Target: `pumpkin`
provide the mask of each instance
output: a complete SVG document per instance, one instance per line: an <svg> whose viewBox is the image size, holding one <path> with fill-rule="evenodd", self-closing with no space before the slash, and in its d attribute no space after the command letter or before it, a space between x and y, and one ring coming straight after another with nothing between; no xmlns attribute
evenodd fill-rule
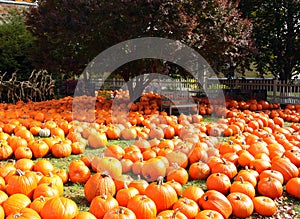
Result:
<svg viewBox="0 0 300 219"><path fill-rule="evenodd" d="M229 216L232 214L232 208L231 204L227 198L221 193L215 190L209 190L205 192L199 200L199 202L198 202L201 209L208 210L213 210L217 211L222 214L225 219L230 217Z"/></svg>
<svg viewBox="0 0 300 219"><path fill-rule="evenodd" d="M142 179L141 178L139 174L137 177L138 178L133 180L129 183L128 187L133 187L137 189L141 195L145 194L145 191L149 184L146 180Z"/></svg>
<svg viewBox="0 0 300 219"><path fill-rule="evenodd" d="M54 197L54 198L47 200L40 212L41 217L44 219L54 219L58 218L73 219L78 213L78 207L76 203L72 200L68 198L62 197Z"/></svg>
<svg viewBox="0 0 300 219"><path fill-rule="evenodd" d="M3 207L0 205L0 218L4 218L3 219L5 218L5 215Z"/></svg>
<svg viewBox="0 0 300 219"><path fill-rule="evenodd" d="M254 209L254 205L251 198L248 196L242 193L237 192L233 192L228 195L227 198L228 199L232 206L233 211L232 212L233 215L239 218L244 218L248 217L253 213Z"/></svg>
<svg viewBox="0 0 300 219"><path fill-rule="evenodd" d="M152 183L147 187L145 191L145 195L146 195L153 200L156 206L158 212L165 210L171 209L173 205L178 199L177 193L173 187L167 184L163 183L163 177L159 177L157 181Z"/></svg>
<svg viewBox="0 0 300 219"><path fill-rule="evenodd" d="M113 157L119 160L121 160L123 157L125 153L124 149L118 145L114 144L111 144L109 145L105 148L104 153L103 151L105 157Z"/></svg>
<svg viewBox="0 0 300 219"><path fill-rule="evenodd" d="M299 188L300 184L300 178L298 177L296 177L291 179L287 182L286 187L286 189L287 193L299 199L300 199L300 192Z"/></svg>
<svg viewBox="0 0 300 219"><path fill-rule="evenodd" d="M49 183L42 183L37 186L34 191L33 195L33 199L35 199L42 196L43 197L47 197L51 198L54 197L58 197L59 195L59 189L58 191L57 187L53 186L51 182Z"/></svg>
<svg viewBox="0 0 300 219"><path fill-rule="evenodd" d="M288 158L279 158L274 161L272 161L271 169L279 171L283 175L284 179L284 183L287 183L290 179L298 176L299 172L297 167L292 163L290 161Z"/></svg>
<svg viewBox="0 0 300 219"><path fill-rule="evenodd" d="M66 141L59 141L58 143L54 144L51 148L52 155L57 158L62 158L67 157L71 155L72 151L71 143Z"/></svg>
<svg viewBox="0 0 300 219"><path fill-rule="evenodd" d="M53 187L57 188L57 189L59 192L60 197L63 193L64 189L64 185L61 177L57 175L52 173L53 172L49 172L49 174L41 177L42 178L38 181L38 185L42 184L43 183L49 183L47 184L51 183Z"/></svg>
<svg viewBox="0 0 300 219"><path fill-rule="evenodd" d="M182 213L189 219L191 219L195 217L198 213L200 210L198 204L198 203L193 200L189 199L185 197L180 199L176 202L174 204L172 208L175 210L177 209Z"/></svg>
<svg viewBox="0 0 300 219"><path fill-rule="evenodd" d="M238 192L241 193L245 194L251 198L251 199L254 198L256 193L255 188L251 182L248 182L244 180L242 176L239 176L235 182L233 182L230 188L230 193Z"/></svg>
<svg viewBox="0 0 300 219"><path fill-rule="evenodd" d="M154 157L156 158L152 158L146 161L142 167L142 174L145 179L149 182L152 182L158 179L159 176L165 177L166 173L166 166L163 160L158 158L159 157Z"/></svg>
<svg viewBox="0 0 300 219"><path fill-rule="evenodd" d="M124 181L124 188L121 189L117 191L116 195L116 199L118 202L120 206L122 206L126 207L128 203L129 200L136 195L140 193L139 192L136 188L132 187L128 187L127 183L128 182Z"/></svg>
<svg viewBox="0 0 300 219"><path fill-rule="evenodd" d="M230 179L233 179L237 174L237 169L233 162L229 161L226 161L223 157L222 159L222 163L217 163L211 167L211 173L223 173L227 175Z"/></svg>
<svg viewBox="0 0 300 219"><path fill-rule="evenodd" d="M24 158L18 160L15 162L15 166L17 170L18 169L22 171L30 171L32 170L34 165L34 161L30 159Z"/></svg>
<svg viewBox="0 0 300 219"><path fill-rule="evenodd" d="M94 157L91 163L93 171L94 170L100 173L106 173L110 175L113 179L119 177L121 174L122 176L122 166L121 162L117 159L113 157L103 157L102 155L99 157Z"/></svg>
<svg viewBox="0 0 300 219"><path fill-rule="evenodd" d="M231 186L231 182L228 176L222 173L213 173L208 177L206 181L206 185L208 190L216 190L220 192L225 195L228 193Z"/></svg>
<svg viewBox="0 0 300 219"><path fill-rule="evenodd" d="M13 219L17 218L24 219L28 218L29 219L41 219L40 215L34 210L30 208L23 208L17 211L12 213L5 218L8 219Z"/></svg>
<svg viewBox="0 0 300 219"><path fill-rule="evenodd" d="M265 170L261 172L259 176L259 178L260 180L264 178L267 178L271 177L280 181L281 185L282 184L284 183L284 179L282 174L278 171L274 170Z"/></svg>
<svg viewBox="0 0 300 219"><path fill-rule="evenodd" d="M89 210L90 212L91 213L97 217L95 218L103 218L106 212L107 212L110 210L115 209L119 207L119 205L117 201L112 195L108 194L108 195L103 194L101 195L95 196L92 200L90 204Z"/></svg>
<svg viewBox="0 0 300 219"><path fill-rule="evenodd" d="M157 216L158 219L166 219L170 218L175 219L187 219L187 216L183 214L183 213L178 210L180 209L175 209L177 210L165 210L160 212Z"/></svg>
<svg viewBox="0 0 300 219"><path fill-rule="evenodd" d="M252 199L254 206L254 210L259 214L263 216L271 217L273 215L277 212L277 208L275 203L271 198L264 196L257 196Z"/></svg>
<svg viewBox="0 0 300 219"><path fill-rule="evenodd" d="M4 210L6 216L7 216L17 211L27 207L31 204L31 201L29 197L23 194L18 193L10 196L2 203L2 206Z"/></svg>
<svg viewBox="0 0 300 219"><path fill-rule="evenodd" d="M164 183L168 184L174 188L177 194L177 196L181 196L182 194L183 188L182 184L179 184L181 183L174 181L176 180L171 180Z"/></svg>
<svg viewBox="0 0 300 219"><path fill-rule="evenodd" d="M37 158L41 158L46 156L50 150L50 149L47 143L39 139L32 141L28 144L28 146L31 150L33 154L34 157Z"/></svg>
<svg viewBox="0 0 300 219"><path fill-rule="evenodd" d="M157 211L156 205L154 201L152 199L145 195L136 195L128 201L128 203L127 208L128 208L134 212L137 218L150 219L152 219L156 217Z"/></svg>
<svg viewBox="0 0 300 219"><path fill-rule="evenodd" d="M47 201L52 198L48 197L45 197L41 196L35 199L31 202L29 207L36 211L36 212L40 213L41 210L46 202Z"/></svg>
<svg viewBox="0 0 300 219"><path fill-rule="evenodd" d="M114 196L116 192L116 187L113 180L110 176L110 175L98 173L96 173L90 177L84 186L84 193L86 198L90 203L93 199L93 198L99 195L110 195Z"/></svg>
<svg viewBox="0 0 300 219"><path fill-rule="evenodd" d="M25 147L21 146L19 148L18 146L14 152L15 159L17 160L25 158L30 159L32 158L33 154L30 148L29 147Z"/></svg>
<svg viewBox="0 0 300 219"><path fill-rule="evenodd" d="M186 184L188 181L189 175L187 171L187 170L182 167L178 166L178 165L176 162L173 169L167 173L167 181L175 180L175 181L180 183L182 185Z"/></svg>
<svg viewBox="0 0 300 219"><path fill-rule="evenodd" d="M7 142L3 140L0 140L0 160L6 160L12 156L13 154L13 149L9 146Z"/></svg>
<svg viewBox="0 0 300 219"><path fill-rule="evenodd" d="M200 211L196 216L195 219L224 219L224 218L218 211L212 210L202 210L204 211Z"/></svg>
<svg viewBox="0 0 300 219"><path fill-rule="evenodd" d="M136 219L136 217L135 213L131 210L129 208L120 206L121 207L119 207L115 209L110 210L107 212L105 214L103 218L104 219Z"/></svg>
<svg viewBox="0 0 300 219"><path fill-rule="evenodd" d="M91 175L90 169L86 166L84 162L80 160L73 160L69 165L69 177L71 181L71 182L76 183L86 183L89 178L90 178L90 173Z"/></svg>
<svg viewBox="0 0 300 219"><path fill-rule="evenodd" d="M78 213L74 218L75 219L97 219L92 213L84 211L82 211Z"/></svg>
<svg viewBox="0 0 300 219"><path fill-rule="evenodd" d="M185 198L185 197L190 199L193 200L198 203L200 198L201 198L204 193L203 189L197 186L189 185L191 186L186 187L183 192L182 195L183 198Z"/></svg>
<svg viewBox="0 0 300 219"><path fill-rule="evenodd" d="M91 133L88 137L88 145L93 148L102 148L106 146L107 144L107 138L105 133L103 132L95 132Z"/></svg>
<svg viewBox="0 0 300 219"><path fill-rule="evenodd" d="M51 134L50 129L46 128L43 128L39 130L38 135L41 137L49 137Z"/></svg>
<svg viewBox="0 0 300 219"><path fill-rule="evenodd" d="M7 193L1 190L0 191L0 206L8 197Z"/></svg>
<svg viewBox="0 0 300 219"><path fill-rule="evenodd" d="M37 184L36 174L30 171L24 172L19 169L17 169L15 173L9 177L6 188L7 194L10 195L18 193L24 194L30 198L32 198L35 188L36 190Z"/></svg>

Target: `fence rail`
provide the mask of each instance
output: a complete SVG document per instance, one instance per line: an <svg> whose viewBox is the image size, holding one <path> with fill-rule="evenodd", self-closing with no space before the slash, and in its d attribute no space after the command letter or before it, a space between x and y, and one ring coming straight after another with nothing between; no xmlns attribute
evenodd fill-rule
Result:
<svg viewBox="0 0 300 219"><path fill-rule="evenodd" d="M211 91L219 89L223 89L224 91L241 92L241 91L246 93L251 91L253 94L257 94L259 97L262 93L266 93L266 99L271 102L277 102L283 104L293 103L294 104L300 103L300 81L296 80L288 81L279 80L275 79L258 79L254 78L240 79L211 78L205 80L205 91ZM159 79L153 81L147 89L150 90L187 90L195 93L199 93L204 92L201 84L197 82L193 79ZM117 89L121 88L126 89L126 83L121 79L111 79L104 82L98 79L99 80L92 80L95 89Z"/></svg>

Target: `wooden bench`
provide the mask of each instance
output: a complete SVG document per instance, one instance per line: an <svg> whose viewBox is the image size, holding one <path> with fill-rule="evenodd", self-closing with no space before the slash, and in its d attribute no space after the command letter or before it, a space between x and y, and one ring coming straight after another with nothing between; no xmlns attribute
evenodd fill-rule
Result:
<svg viewBox="0 0 300 219"><path fill-rule="evenodd" d="M163 111L168 110L169 115L172 115L174 109L177 109L178 111L185 110L185 109L189 111L187 112L190 113L193 111L190 109L196 109L196 113L198 114L199 110L199 104L195 102L195 101L192 97L190 92L188 91L180 91L177 90L173 91L163 91L161 97L162 95L161 110Z"/></svg>

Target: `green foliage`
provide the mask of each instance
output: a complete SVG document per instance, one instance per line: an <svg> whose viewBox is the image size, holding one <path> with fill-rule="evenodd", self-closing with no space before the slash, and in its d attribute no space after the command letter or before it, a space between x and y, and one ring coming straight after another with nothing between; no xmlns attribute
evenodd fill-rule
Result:
<svg viewBox="0 0 300 219"><path fill-rule="evenodd" d="M232 74L242 62L240 59L245 59L252 47L250 38L251 24L247 19L241 18L236 5L227 0L193 1L171 0L157 0L143 1L137 0L115 1L93 0L89 1L79 0L68 0L62 1L49 0L41 2L37 8L33 8L26 18L31 32L37 37L35 43L38 49L32 55L35 61L35 66L45 66L47 70L77 75L81 74L86 65L97 55L104 50L120 42L138 37L155 36L178 40L196 49L209 63L218 72L223 71L226 64L230 67L228 74ZM155 69L163 63L158 61L140 60L121 67L117 73L127 81L135 76L145 73L144 69Z"/></svg>
<svg viewBox="0 0 300 219"><path fill-rule="evenodd" d="M300 66L300 24L299 20L300 14L300 0L261 0L257 1L247 0L240 0L240 7L243 12L245 17L249 17L253 21L254 27L253 36L257 50L253 57L257 69L261 75L265 75L271 73L274 77L285 80L290 79L292 75L298 72L299 74Z"/></svg>
<svg viewBox="0 0 300 219"><path fill-rule="evenodd" d="M9 78L13 72L17 71L21 73L19 75L17 72L18 78L23 79L28 78L33 69L30 61L28 53L29 49L33 46L33 38L30 32L26 28L22 16L16 13L16 11L11 11L11 16L4 23L0 24L0 71L3 73L7 72L6 76Z"/></svg>

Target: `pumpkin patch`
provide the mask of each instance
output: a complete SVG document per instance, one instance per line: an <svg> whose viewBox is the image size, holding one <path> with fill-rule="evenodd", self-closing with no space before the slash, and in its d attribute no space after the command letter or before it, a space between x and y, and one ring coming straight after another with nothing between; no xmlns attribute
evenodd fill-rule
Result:
<svg viewBox="0 0 300 219"><path fill-rule="evenodd" d="M94 112L85 112L72 118L72 96L50 101L12 104L1 103L0 134L0 215L5 214L7 218L16 218L22 214L27 215L32 214L31 218L118 218L178 218L242 218L281 215L281 207L287 203L286 197L295 203L295 209L289 208L288 214L292 217L299 213L299 164L300 127L297 122L293 122L291 118L300 117L299 107L289 107L289 110L282 109L279 105L256 101L242 103L226 99L226 117L212 120L208 115L221 109L209 103L205 98L199 99L200 106L198 115L171 115L159 111L160 95L152 93L144 93L139 102L127 106L122 100L117 107L118 113L111 111L112 100L103 99L100 95L96 99L96 107ZM93 98L86 96L80 97L81 105L90 104ZM122 98L128 94L124 91L114 98Z"/></svg>

